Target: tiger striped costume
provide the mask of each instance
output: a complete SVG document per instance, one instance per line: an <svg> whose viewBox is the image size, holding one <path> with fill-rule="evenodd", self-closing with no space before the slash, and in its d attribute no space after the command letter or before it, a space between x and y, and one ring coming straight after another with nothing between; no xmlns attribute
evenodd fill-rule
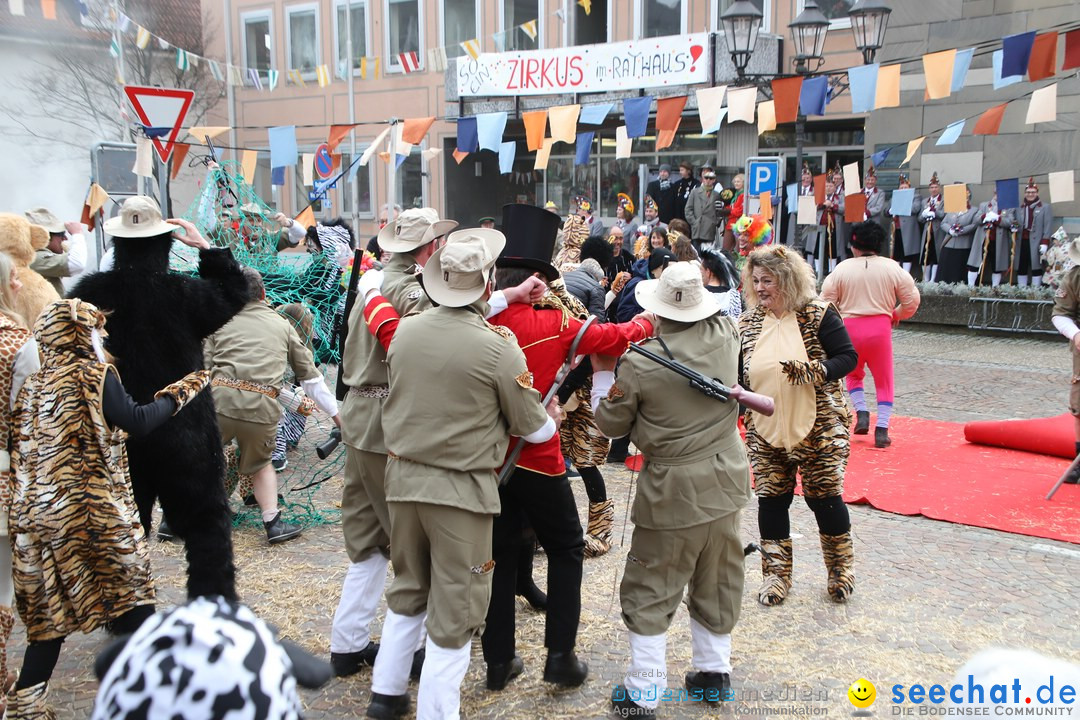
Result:
<svg viewBox="0 0 1080 720"><path fill-rule="evenodd" d="M25 382L15 414L12 465L14 472L9 530L13 547L13 569L18 610L31 642L63 637L75 631L90 632L138 605L152 604L154 595L148 552L130 487L123 431L108 427L101 404L105 375L111 366L96 360L91 340L91 330L104 326L105 316L92 305L73 300L49 305L35 327L43 368Z"/></svg>
<svg viewBox="0 0 1080 720"><path fill-rule="evenodd" d="M754 413L748 410L744 415L747 449L753 467L756 493L759 499L759 524L764 536L767 523L761 519L771 512L771 518L781 517L784 527L796 484L796 475L801 474L804 497L809 507L814 511L820 525L826 515L847 527L842 534L819 534L828 575L827 586L830 597L837 602L844 602L854 589L853 553L849 520L842 500L843 480L849 454L851 414L839 379L825 381L820 363L828 358L818 336L821 324L829 305L821 300L813 300L794 312L809 363L780 362L790 384L813 384L816 419L806 436L789 451L772 445L756 431ZM777 605L785 599L791 586L792 545L789 537L763 537L761 544L763 582L759 590L759 601L766 605ZM740 317L743 355L743 377L749 378L751 360L762 332L767 310L759 305Z"/></svg>

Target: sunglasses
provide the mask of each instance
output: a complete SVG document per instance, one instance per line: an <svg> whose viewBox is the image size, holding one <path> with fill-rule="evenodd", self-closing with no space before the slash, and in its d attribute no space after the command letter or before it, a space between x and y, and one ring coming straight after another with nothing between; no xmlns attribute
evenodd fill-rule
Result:
<svg viewBox="0 0 1080 720"><path fill-rule="evenodd" d="M703 176L703 180L715 181L716 177L715 176L705 175L707 176Z"/></svg>

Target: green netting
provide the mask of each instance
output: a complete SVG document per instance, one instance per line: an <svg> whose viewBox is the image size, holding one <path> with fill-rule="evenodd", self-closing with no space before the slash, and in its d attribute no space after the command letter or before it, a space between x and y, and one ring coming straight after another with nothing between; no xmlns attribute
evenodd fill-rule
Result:
<svg viewBox="0 0 1080 720"><path fill-rule="evenodd" d="M213 246L230 248L238 263L257 269L262 274L269 303L295 325L301 340L312 350L317 363L337 365L339 359L337 335L341 321L352 258L342 232L335 229L325 235L320 231L321 250L308 241L306 251L279 252L287 247L287 231L275 217L277 213L262 201L243 177L240 164L229 161L209 170L204 190L183 216L195 224ZM284 496L283 517L289 522L307 526L334 523L340 520L339 493L325 489L325 481L341 473L344 463L343 445L324 461L317 460L312 446L324 441L330 432L311 416L298 448L283 471L278 473L279 492ZM258 507L245 506L242 499L251 493L250 481L236 473L235 446L226 447L227 468L226 487L236 513L234 525L263 528ZM198 251L180 243L174 243L170 266L174 271L197 275Z"/></svg>
<svg viewBox="0 0 1080 720"><path fill-rule="evenodd" d="M190 206L184 217L194 223L213 246L230 248L240 264L255 268L263 275L268 301L275 306L299 302L313 314L311 344L318 363L335 363L339 361L336 337L341 319L351 257L345 258L324 241L322 249L317 249L309 241L308 252L278 252L286 247L287 230L275 219L276 212L264 203L244 180L239 163L228 161L209 171L203 192ZM195 273L198 261L197 250L176 242L170 267L179 272Z"/></svg>

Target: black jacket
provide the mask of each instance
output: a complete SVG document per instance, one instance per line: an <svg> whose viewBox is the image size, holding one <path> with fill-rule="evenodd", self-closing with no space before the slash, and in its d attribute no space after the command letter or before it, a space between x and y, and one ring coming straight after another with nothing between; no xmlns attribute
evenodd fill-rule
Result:
<svg viewBox="0 0 1080 720"><path fill-rule="evenodd" d="M604 302L606 295L606 291L593 276L579 267L572 271L565 273L563 279L568 291L584 305L589 312L601 322L605 321L605 307Z"/></svg>

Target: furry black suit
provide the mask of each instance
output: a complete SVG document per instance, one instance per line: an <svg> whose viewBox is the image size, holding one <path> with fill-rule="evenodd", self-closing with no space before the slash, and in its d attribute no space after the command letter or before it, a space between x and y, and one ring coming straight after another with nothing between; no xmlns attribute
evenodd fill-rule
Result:
<svg viewBox="0 0 1080 720"><path fill-rule="evenodd" d="M143 238L115 238L115 269L86 276L68 294L83 299L110 313L106 326L106 349L112 354L127 392L139 403L152 402L155 392L203 366L202 341L227 323L247 302L248 289L240 267L228 249L200 250L199 278L168 272L171 235ZM150 533L153 502L159 498L169 526L186 543L189 597L213 594L236 600L230 514L224 487L225 467L222 444L211 393L203 392L172 419L146 437L127 440L131 481L143 528Z"/></svg>

